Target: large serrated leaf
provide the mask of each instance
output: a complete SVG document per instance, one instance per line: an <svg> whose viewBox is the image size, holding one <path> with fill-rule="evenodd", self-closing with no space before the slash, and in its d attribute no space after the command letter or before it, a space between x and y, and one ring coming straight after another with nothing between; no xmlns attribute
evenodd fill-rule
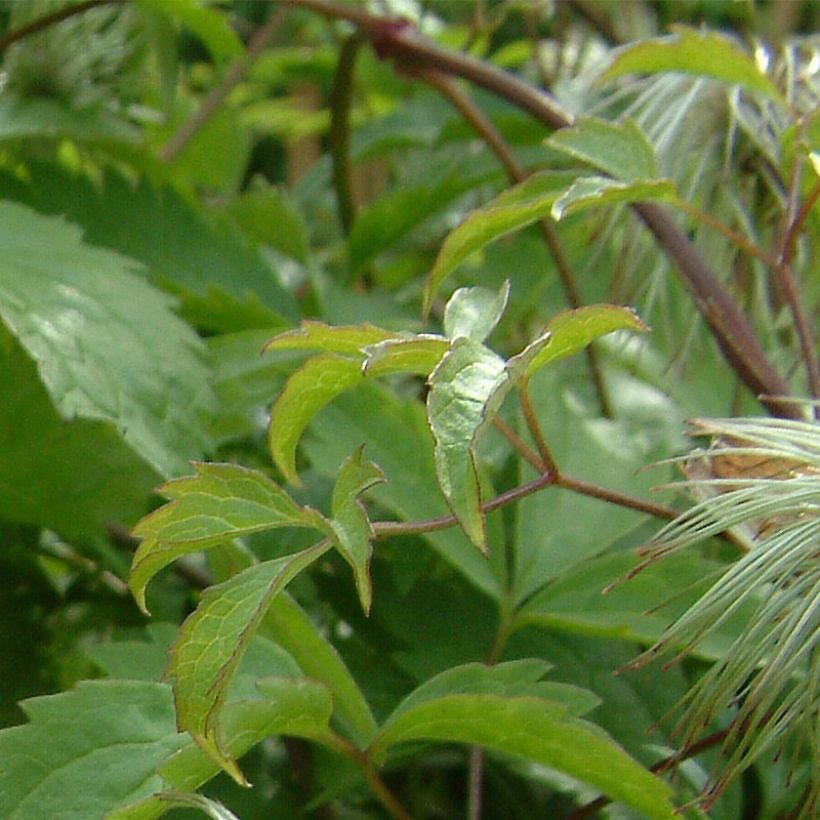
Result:
<svg viewBox="0 0 820 820"><path fill-rule="evenodd" d="M171 313L171 301L135 274L136 264L118 254L84 244L79 229L59 218L45 217L19 205L0 202L0 241L5 249L0 267L0 318L36 362L43 383L60 415L67 420L78 418L98 420L114 427L139 456L163 477L182 472L189 458L200 457L211 441L205 425L215 406L208 382L208 371L202 359L202 344L190 328Z"/></svg>
<svg viewBox="0 0 820 820"><path fill-rule="evenodd" d="M179 728L190 732L202 749L240 784L246 784L244 776L226 748L220 726L220 715L232 676L251 638L265 614L272 599L300 572L331 548L329 541L324 541L297 554L250 567L227 581L207 590L195 612L185 620L171 653L167 676L172 681Z"/></svg>
<svg viewBox="0 0 820 820"><path fill-rule="evenodd" d="M146 797L163 787L156 770L167 757L190 742L186 736L177 732L170 687L153 682L112 680L83 682L68 692L29 700L22 703L31 723L0 731L0 804L3 816L17 820L36 820L58 816L67 820L86 820L99 817L119 805ZM92 788L88 785L98 783L101 771L105 774L105 788Z"/></svg>
<svg viewBox="0 0 820 820"><path fill-rule="evenodd" d="M670 180L638 180L626 182L606 177L583 177L577 181L554 202L551 213L557 221L570 214L601 205L647 201L651 200L672 202L677 198L674 183Z"/></svg>
<svg viewBox="0 0 820 820"><path fill-rule="evenodd" d="M285 387L272 406L268 434L268 442L273 461L289 481L295 484L299 483L296 467L296 448L304 430L315 415L339 394L359 383L365 378L361 359L343 357L330 353L311 358L288 378Z"/></svg>
<svg viewBox="0 0 820 820"><path fill-rule="evenodd" d="M547 144L606 173L616 179L627 181L652 180L658 177L658 161L652 146L643 132L634 120L627 118L619 122L612 122L592 117L579 117L572 128L562 129L547 139Z"/></svg>
<svg viewBox="0 0 820 820"><path fill-rule="evenodd" d="M583 349L595 339L616 330L647 331L647 327L630 308L611 305L591 305L576 309L564 311L555 316L546 326L540 339L547 341L526 365L525 374L529 377L549 363L574 354Z"/></svg>
<svg viewBox="0 0 820 820"><path fill-rule="evenodd" d="M558 770L597 788L615 800L623 802L652 818L672 820L677 816L670 801L671 789L661 780L650 773L596 726L568 716L566 704L534 696L506 696L495 694L450 694L421 702L388 719L370 751L378 758L390 747L408 741L435 740L480 745L507 753L521 756Z"/></svg>
<svg viewBox="0 0 820 820"><path fill-rule="evenodd" d="M158 490L171 501L143 518L133 530L134 535L144 539L133 559L129 585L138 604L145 611L145 587L157 572L182 555L218 544L239 536L281 527L307 527L326 532L329 525L317 511L298 505L285 491L260 472L234 464L205 463L193 465L198 473L166 483Z"/></svg>
<svg viewBox="0 0 820 820"><path fill-rule="evenodd" d="M523 182L506 191L482 208L473 212L453 231L446 237L425 284L423 297L425 314L429 310L433 297L443 281L472 254L499 238L529 225L541 218L548 216L555 200L578 175L549 172L543 172L532 176Z"/></svg>
<svg viewBox="0 0 820 820"><path fill-rule="evenodd" d="M699 31L680 25L673 27L674 35L646 40L626 46L618 51L610 66L599 78L604 81L630 73L652 73L676 71L714 78L728 83L741 85L748 89L758 91L776 100L782 99L780 93L768 77L760 71L749 54L725 36L712 32Z"/></svg>
<svg viewBox="0 0 820 820"><path fill-rule="evenodd" d="M430 376L427 403L428 418L435 441L435 457L437 477L445 498L471 542L483 552L488 552L474 448L477 432L485 420L485 405L487 399L505 376L505 363L499 356L482 345L465 337L458 338Z"/></svg>
<svg viewBox="0 0 820 820"><path fill-rule="evenodd" d="M362 461L363 448L361 446L341 467L332 496L332 517L331 524L336 535L338 548L353 570L356 587L364 613L369 614L372 599L372 585L369 570L372 547L373 530L366 512L360 500L361 493L386 479L375 463Z"/></svg>

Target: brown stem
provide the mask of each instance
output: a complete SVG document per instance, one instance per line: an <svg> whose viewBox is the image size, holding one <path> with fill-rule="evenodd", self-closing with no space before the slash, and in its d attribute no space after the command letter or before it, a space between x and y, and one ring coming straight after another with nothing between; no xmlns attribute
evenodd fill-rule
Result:
<svg viewBox="0 0 820 820"><path fill-rule="evenodd" d="M85 0L74 5L64 7L38 18L18 28L5 32L0 38L0 52L22 39L26 37L39 32L53 25L71 17L99 6L124 2L124 0Z"/></svg>
<svg viewBox="0 0 820 820"><path fill-rule="evenodd" d="M340 222L345 235L349 235L355 220L356 212L352 188L352 179L349 148L350 125L349 120L353 84L352 80L357 54L362 43L362 38L357 32L346 38L341 48L329 100L331 118L329 134L329 139L332 163L332 176Z"/></svg>
<svg viewBox="0 0 820 820"><path fill-rule="evenodd" d="M587 0L564 0L567 4L608 42L612 45L620 45L623 41L610 18L603 10L600 3L594 3Z"/></svg>
<svg viewBox="0 0 820 820"><path fill-rule="evenodd" d="M572 491L645 513L663 519L672 520L679 516L679 512L669 507L651 502L575 478L561 474L556 478L555 485Z"/></svg>
<svg viewBox="0 0 820 820"><path fill-rule="evenodd" d="M532 466L540 473L544 472L546 468L542 460L500 416L496 415L493 419L493 425L508 441L520 456Z"/></svg>
<svg viewBox="0 0 820 820"><path fill-rule="evenodd" d="M713 271L663 207L646 201L633 206L652 233L683 280L698 309L703 315L725 358L756 397L763 394L781 396L790 394L788 385L771 364L747 320L719 283ZM349 20L361 26L380 56L394 59L401 70L410 71L431 67L473 82L530 114L539 122L551 129L560 129L573 125L573 117L551 97L516 77L479 60L435 46L404 22L375 17L357 8L321 0L282 0L288 4L308 8L330 17ZM800 418L800 409L788 404L770 402L762 400L772 414Z"/></svg>
<svg viewBox="0 0 820 820"><path fill-rule="evenodd" d="M544 471L554 476L557 481L560 475L557 464L542 434L535 410L530 399L527 380L522 380L518 391L519 401L526 424L535 444L544 465Z"/></svg>
<svg viewBox="0 0 820 820"><path fill-rule="evenodd" d="M212 89L194 114L181 125L159 152L160 159L166 163L171 163L180 153L189 142L202 128L226 100L230 92L242 79L248 70L268 45L286 17L285 8L279 8L253 35L244 54L231 63L220 83Z"/></svg>
<svg viewBox="0 0 820 820"><path fill-rule="evenodd" d="M472 746L469 751L467 797L467 820L480 820L481 815L484 760L484 752L482 746Z"/></svg>
<svg viewBox="0 0 820 820"><path fill-rule="evenodd" d="M449 77L436 69L422 68L412 71L413 75L429 84L441 93L479 134L505 169L511 182L520 183L530 175L519 162L499 131L491 121L466 95L462 94ZM563 249L553 224L546 219L540 219L537 226L553 258L566 299L572 308L580 307L582 302L569 261ZM610 418L612 414L596 350L592 344L585 348L585 352L603 417Z"/></svg>

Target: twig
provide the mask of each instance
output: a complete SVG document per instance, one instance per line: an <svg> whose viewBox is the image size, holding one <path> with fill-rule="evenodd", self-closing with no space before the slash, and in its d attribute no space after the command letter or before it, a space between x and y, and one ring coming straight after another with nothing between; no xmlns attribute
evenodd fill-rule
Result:
<svg viewBox="0 0 820 820"><path fill-rule="evenodd" d="M602 9L600 4L591 2L587 0L564 0L567 4L608 42L612 45L620 45L623 41L609 17Z"/></svg>
<svg viewBox="0 0 820 820"><path fill-rule="evenodd" d="M672 520L678 517L680 513L672 508L651 502L575 478L570 477L560 473L555 482L556 486L618 505L639 511L663 519Z"/></svg>
<svg viewBox="0 0 820 820"><path fill-rule="evenodd" d="M159 152L160 159L166 163L171 163L225 101L230 92L241 80L252 65L265 49L284 20L287 12L285 8L279 8L253 35L244 55L234 60L228 68L221 82L211 90L195 113L181 125Z"/></svg>
<svg viewBox="0 0 820 820"><path fill-rule="evenodd" d="M697 308L703 315L725 358L756 397L763 395L789 395L789 387L770 362L746 318L719 283L714 273L692 243L678 227L664 208L654 203L643 202L633 206L683 279ZM394 59L400 70L411 71L428 66L471 81L529 113L539 122L551 129L560 129L573 125L573 117L551 97L518 78L482 61L438 47L427 41L407 23L373 16L358 7L346 6L324 0L281 0L286 4L311 9L328 17L347 20L360 26L380 56ZM762 402L772 414L798 418L799 410L789 405Z"/></svg>
<svg viewBox="0 0 820 820"><path fill-rule="evenodd" d="M527 380L524 379L518 389L519 401L527 427L543 462L545 471L554 476L557 480L559 476L558 466L542 434L535 410L530 399Z"/></svg>
<svg viewBox="0 0 820 820"><path fill-rule="evenodd" d="M86 0L71 6L63 7L36 19L18 28L5 32L0 38L0 52L22 39L26 37L39 32L53 25L71 17L97 7L109 4L121 3L125 0Z"/></svg>
<svg viewBox="0 0 820 820"><path fill-rule="evenodd" d="M467 794L467 820L480 820L481 815L484 760L484 752L482 746L471 746L469 752Z"/></svg>

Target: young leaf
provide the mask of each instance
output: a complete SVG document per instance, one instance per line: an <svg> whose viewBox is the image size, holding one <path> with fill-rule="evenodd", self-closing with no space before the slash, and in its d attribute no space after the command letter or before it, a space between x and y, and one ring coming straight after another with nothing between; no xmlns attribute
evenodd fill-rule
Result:
<svg viewBox="0 0 820 820"><path fill-rule="evenodd" d="M327 404L342 392L359 383L364 379L361 360L328 353L311 358L288 378L285 387L272 405L268 434L268 442L273 461L291 483L300 484L296 468L296 449L303 431L314 416Z"/></svg>
<svg viewBox="0 0 820 820"><path fill-rule="evenodd" d="M330 353L353 356L361 353L365 347L393 338L395 334L367 323L355 326L334 327L323 323L304 319L298 329L286 331L270 339L263 347L263 352L285 349L306 350L319 350Z"/></svg>
<svg viewBox="0 0 820 820"><path fill-rule="evenodd" d="M726 36L712 32L699 31L685 26L673 26L674 35L640 41L619 50L609 68L601 75L600 80L605 81L630 73L653 73L675 71L684 72L713 78L760 92L776 100L781 100L781 95L769 78L759 70L753 59Z"/></svg>
<svg viewBox="0 0 820 820"><path fill-rule="evenodd" d="M395 338L366 347L367 358L363 366L365 376L376 376L404 372L427 376L433 371L450 347L449 341L441 336L423 334L404 338Z"/></svg>
<svg viewBox="0 0 820 820"><path fill-rule="evenodd" d="M146 797L162 787L162 780L155 772L165 759L190 741L186 736L177 732L170 687L155 682L107 680L82 682L68 692L23 701L22 707L30 719L30 723L0 731L0 805L5 816L25 820L40 820L45 816L58 816L75 819L99 817L119 805ZM93 788L88 785L97 783L104 771L104 788Z"/></svg>
<svg viewBox="0 0 820 820"><path fill-rule="evenodd" d="M223 583L209 588L204 594L195 612L185 620L171 652L171 657L166 675L172 680L179 729L188 731L207 754L240 784L247 785L244 776L225 747L220 725L220 715L232 676L257 627L264 616L272 599L300 572L324 554L330 547L329 541L322 541L311 548L287 557L266 562L249 568Z"/></svg>
<svg viewBox="0 0 820 820"><path fill-rule="evenodd" d="M573 310L564 311L555 316L546 326L540 340L548 339L526 365L525 374L527 379L547 364L580 351L596 338L616 330L624 329L640 331L646 331L647 327L630 308L610 305L591 305Z"/></svg>
<svg viewBox="0 0 820 820"><path fill-rule="evenodd" d="M592 117L579 117L572 128L559 130L545 141L548 145L596 168L619 180L628 181L647 181L657 178L659 171L654 149L640 128L632 119L625 118L619 124Z"/></svg>
<svg viewBox="0 0 820 820"><path fill-rule="evenodd" d="M673 820L676 816L670 801L671 790L663 781L651 774L597 727L568 715L566 704L535 696L511 696L481 693L442 695L402 709L386 721L370 752L378 759L390 747L407 741L435 740L473 744L524 757L567 774L597 788L615 800L623 802L652 818Z"/></svg>
<svg viewBox="0 0 820 820"><path fill-rule="evenodd" d="M444 496L471 542L483 552L487 552L486 538L474 449L477 433L485 418L485 402L506 375L504 360L481 344L465 337L458 338L430 376L427 406L429 422L435 441L436 473Z"/></svg>
<svg viewBox="0 0 820 820"><path fill-rule="evenodd" d="M194 465L198 474L173 480L158 489L171 501L142 519L133 530L134 535L144 539L134 556L128 584L140 608L145 611L145 588L153 576L161 569L182 555L212 546L242 535L287 526L315 528L325 532L328 526L320 514L293 501L286 492L260 472L236 465L212 463Z"/></svg>
<svg viewBox="0 0 820 820"><path fill-rule="evenodd" d="M331 521L337 540L338 548L353 570L357 592L365 614L369 614L372 598L372 586L369 571L373 532L366 512L358 497L369 488L385 480L382 471L372 462L362 462L362 446L342 465L332 496L333 517Z"/></svg>
<svg viewBox="0 0 820 820"><path fill-rule="evenodd" d="M446 336L453 340L459 337L466 337L480 343L486 339L501 319L509 298L510 284L506 281L498 294L485 288L479 287L457 289L449 300L445 309L443 323Z"/></svg>
<svg viewBox="0 0 820 820"><path fill-rule="evenodd" d="M638 180L625 182L606 177L582 177L554 202L551 213L554 219L559 220L566 216L589 208L608 204L637 202L650 200L661 201L675 201L676 195L674 183L670 180Z"/></svg>
<svg viewBox="0 0 820 820"><path fill-rule="evenodd" d="M553 172L543 172L532 176L523 182L506 191L482 208L473 212L453 231L446 237L425 284L423 302L425 315L429 310L433 297L443 281L448 276L471 255L493 241L549 215L553 203L570 182L576 178L577 174L570 175Z"/></svg>

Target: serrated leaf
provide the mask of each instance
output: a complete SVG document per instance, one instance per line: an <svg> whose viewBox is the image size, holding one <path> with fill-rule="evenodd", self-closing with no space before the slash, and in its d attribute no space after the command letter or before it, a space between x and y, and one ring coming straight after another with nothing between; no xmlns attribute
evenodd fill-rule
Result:
<svg viewBox="0 0 820 820"><path fill-rule="evenodd" d="M509 297L510 287L509 281L506 281L498 293L482 287L462 288L456 290L449 300L445 309L443 323L446 336L451 339L466 337L480 343L488 337L500 320L506 308Z"/></svg>
<svg viewBox="0 0 820 820"><path fill-rule="evenodd" d="M609 204L637 202L650 200L671 202L676 199L675 184L670 180L638 180L625 182L606 177L584 177L575 182L570 188L555 201L550 214L558 221L565 216L592 207Z"/></svg>
<svg viewBox="0 0 820 820"><path fill-rule="evenodd" d="M320 740L326 732L332 708L331 697L326 687L316 681L303 678L267 678L258 681L258 689L268 700L243 701L229 704L223 710L221 726L226 748L233 759L238 759L257 743L269 736L283 734ZM165 784L169 784L177 791L194 791L221 771L216 762L199 746L189 740L187 744L165 762L157 772ZM156 795L113 811L106 815L106 820L156 820L170 808Z"/></svg>
<svg viewBox="0 0 820 820"><path fill-rule="evenodd" d="M626 46L618 50L610 67L601 75L600 80L605 81L630 73L652 73L676 71L714 78L724 82L743 86L748 89L758 91L776 100L782 99L780 93L768 77L760 71L749 54L726 36L713 32L695 30L685 26L678 25L673 27L674 35L646 40Z"/></svg>
<svg viewBox="0 0 820 820"><path fill-rule="evenodd" d="M260 472L234 464L202 463L194 465L197 474L170 481L157 490L171 501L143 518L133 530L133 535L145 539L135 553L128 584L140 608L145 611L145 587L157 572L182 555L218 544L239 536L281 527L312 527L326 532L326 523L318 512L299 505L281 488Z"/></svg>
<svg viewBox="0 0 820 820"><path fill-rule="evenodd" d="M435 457L437 478L445 498L471 542L483 552L487 552L486 538L474 449L477 432L485 419L485 403L505 374L505 363L499 356L482 345L467 338L463 337L456 340L431 375L429 381L430 389L427 400L428 418L435 442Z"/></svg>
<svg viewBox="0 0 820 820"><path fill-rule="evenodd" d="M487 551L480 491L475 458L475 450L480 436L497 412L508 392L525 373L529 365L551 341L549 334L545 334L530 345L520 354L506 362L481 344L465 337L458 337L429 378L430 389L427 400L428 417L435 442L434 454L438 481L449 506L473 544L483 552Z"/></svg>
<svg viewBox="0 0 820 820"><path fill-rule="evenodd" d="M659 172L657 159L653 148L643 132L634 120L626 117L618 123L592 117L579 117L573 127L560 130L546 140L548 145L596 168L619 180L630 181L649 180L657 178Z"/></svg>
<svg viewBox="0 0 820 820"><path fill-rule="evenodd" d="M333 517L331 523L337 538L337 545L340 551L353 570L357 592L365 614L369 613L372 600L372 585L369 572L373 533L369 519L360 499L362 493L385 480L383 473L374 463L362 461L363 448L361 446L341 467L332 496Z"/></svg>
<svg viewBox="0 0 820 820"><path fill-rule="evenodd" d="M419 686L399 704L385 723L385 727L405 713L423 703L455 694L497 695L505 697L536 696L560 702L570 711L572 716L579 716L593 709L600 703L600 699L590 692L576 687L541 680L551 670L551 664L539 659L529 658L500 663L494 666L480 663L470 663L449 669L434 676Z"/></svg>
<svg viewBox="0 0 820 820"><path fill-rule="evenodd" d="M633 330L643 332L649 329L630 308L610 305L591 305L576 309L564 311L556 315L546 326L540 340L544 340L548 336L548 340L526 366L525 374L528 378L547 364L580 351L596 338L616 330Z"/></svg>
<svg viewBox="0 0 820 820"><path fill-rule="evenodd" d="M422 334L405 338L394 338L368 346L365 351L367 357L362 368L366 376L378 376L404 372L428 376L450 347L449 341L440 336Z"/></svg>
<svg viewBox="0 0 820 820"><path fill-rule="evenodd" d="M471 212L461 224L446 237L425 284L423 296L423 306L425 314L429 311L433 297L443 281L448 276L471 255L493 241L549 215L553 202L576 176L551 172L543 172L532 176L523 182L506 191L479 210Z"/></svg>
<svg viewBox="0 0 820 820"><path fill-rule="evenodd" d="M343 357L330 353L311 358L288 378L285 387L273 404L268 431L268 442L273 461L291 483L298 484L299 480L296 468L296 448L306 426L320 410L342 392L363 381L362 360Z"/></svg>
<svg viewBox="0 0 820 820"><path fill-rule="evenodd" d="M399 743L422 740L436 740L480 745L510 754L521 756L558 770L597 788L612 798L635 808L652 818L672 820L677 816L670 801L671 789L661 780L650 773L596 726L568 716L565 704L533 696L510 697L490 694L450 694L420 703L388 719L370 752L378 758L390 747Z"/></svg>
<svg viewBox="0 0 820 820"><path fill-rule="evenodd" d="M353 326L332 326L312 320L302 320L299 328L281 333L269 340L263 347L263 352L286 349L301 350L316 350L344 355L354 355L362 353L365 347L393 338L395 334L367 323Z"/></svg>
<svg viewBox="0 0 820 820"><path fill-rule="evenodd" d="M329 541L323 541L313 547L293 555L252 566L225 582L209 588L204 594L195 612L185 620L172 650L166 677L172 680L179 729L189 732L206 753L240 784L247 785L244 776L225 747L220 727L220 715L232 676L257 627L264 616L272 599L300 572L331 548Z"/></svg>
<svg viewBox="0 0 820 820"><path fill-rule="evenodd" d="M20 820L37 820L58 814L65 820L86 820L100 816L119 805L146 797L161 788L161 779L155 772L166 758L190 741L176 731L170 687L154 682L105 680L83 682L67 692L24 701L22 705L30 720L28 724L0 731L0 803L4 817ZM105 788L89 788L89 784L98 783L102 771L105 776Z"/></svg>
<svg viewBox="0 0 820 820"><path fill-rule="evenodd" d="M172 301L136 275L137 265L120 255L84 244L79 229L60 218L45 217L15 203L0 202L0 240L5 248L0 270L0 318L36 362L43 383L60 415L67 420L78 418L101 421L119 431L131 448L162 477L183 471L188 459L201 456L211 443L205 424L216 406L208 382L208 371L202 359L203 346L194 332L171 312Z"/></svg>

